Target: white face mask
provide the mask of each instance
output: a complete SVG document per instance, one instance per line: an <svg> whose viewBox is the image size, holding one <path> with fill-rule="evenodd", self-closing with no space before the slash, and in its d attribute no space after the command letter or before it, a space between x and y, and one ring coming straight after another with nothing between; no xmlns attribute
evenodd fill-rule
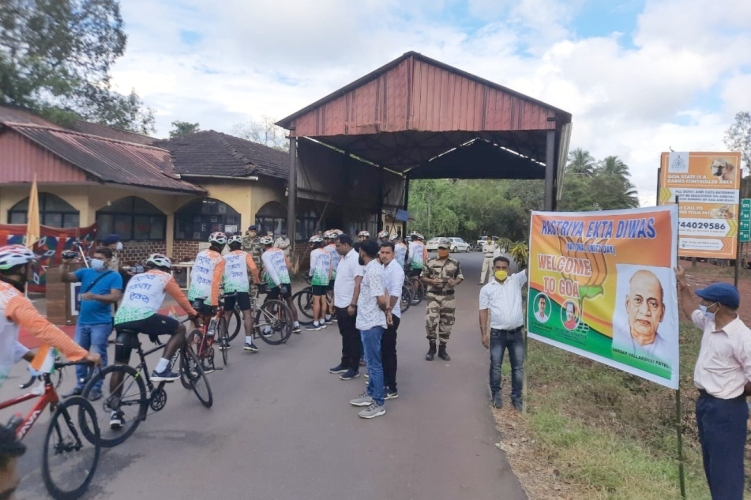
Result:
<svg viewBox="0 0 751 500"><path fill-rule="evenodd" d="M121 242L117 242L116 245L115 250L118 251L122 250L123 248L123 243Z"/></svg>
<svg viewBox="0 0 751 500"><path fill-rule="evenodd" d="M712 321L715 321L715 314L714 312L710 312L707 310L708 306L700 304L699 308L703 315L708 319Z"/></svg>
<svg viewBox="0 0 751 500"><path fill-rule="evenodd" d="M91 268L97 271L103 270L105 267L105 261L104 261L100 259L92 258L90 262Z"/></svg>

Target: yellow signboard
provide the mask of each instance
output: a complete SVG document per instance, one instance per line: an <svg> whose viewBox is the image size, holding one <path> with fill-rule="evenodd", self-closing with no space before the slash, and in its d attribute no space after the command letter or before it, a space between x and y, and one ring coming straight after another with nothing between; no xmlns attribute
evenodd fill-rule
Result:
<svg viewBox="0 0 751 500"><path fill-rule="evenodd" d="M661 166L659 200L660 205L674 204L677 196L679 204L679 238L678 255L684 257L701 257L723 259L735 259L737 251L737 240L741 167L740 152L664 152L661 156Z"/></svg>

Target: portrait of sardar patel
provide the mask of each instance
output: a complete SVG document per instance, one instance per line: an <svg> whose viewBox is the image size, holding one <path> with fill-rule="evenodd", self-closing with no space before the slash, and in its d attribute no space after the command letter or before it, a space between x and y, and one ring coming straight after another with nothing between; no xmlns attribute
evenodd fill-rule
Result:
<svg viewBox="0 0 751 500"><path fill-rule="evenodd" d="M653 272L641 269L635 272L630 279L628 290L624 300L627 321L627 325L619 324L613 324L613 348L621 350L640 357L645 357L670 364L670 359L667 342L660 334L659 327L665 316L664 294L661 282Z"/></svg>

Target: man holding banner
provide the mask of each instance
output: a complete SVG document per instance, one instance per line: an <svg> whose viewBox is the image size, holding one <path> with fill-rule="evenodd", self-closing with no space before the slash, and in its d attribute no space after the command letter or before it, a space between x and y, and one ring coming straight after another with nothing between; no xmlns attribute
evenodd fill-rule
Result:
<svg viewBox="0 0 751 500"><path fill-rule="evenodd" d="M744 457L749 411L745 395L751 391L751 330L742 322L737 313L740 297L738 290L730 284L717 283L694 292L702 299L698 309L694 309L694 299L688 286L683 268L678 267L676 271L683 312L695 325L703 330L700 350L694 372L694 382L700 394L696 404L696 416L705 472L713 500L742 500L744 492Z"/></svg>

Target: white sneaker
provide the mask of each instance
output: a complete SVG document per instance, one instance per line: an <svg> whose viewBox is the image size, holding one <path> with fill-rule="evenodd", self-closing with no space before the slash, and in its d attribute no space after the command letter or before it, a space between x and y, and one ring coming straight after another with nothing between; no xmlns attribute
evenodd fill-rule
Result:
<svg viewBox="0 0 751 500"><path fill-rule="evenodd" d="M386 411L384 406L379 406L374 402L365 409L359 412L359 416L365 419L369 419L384 415Z"/></svg>

